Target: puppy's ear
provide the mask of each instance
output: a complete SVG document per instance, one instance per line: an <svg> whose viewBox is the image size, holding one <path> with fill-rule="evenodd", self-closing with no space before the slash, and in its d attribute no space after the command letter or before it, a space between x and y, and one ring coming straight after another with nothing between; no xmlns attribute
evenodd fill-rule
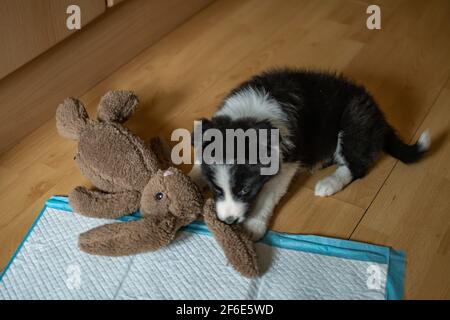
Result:
<svg viewBox="0 0 450 320"><path fill-rule="evenodd" d="M270 157L280 156L280 143L281 143L280 139L281 132L268 121L263 119L263 121L259 121L255 124L255 128L258 132L257 137L258 141L257 146L258 144L258 154L261 154L259 148L264 148L264 154ZM277 133L271 130L278 130L278 135L272 136L272 133ZM266 132L263 135L263 129Z"/></svg>
<svg viewBox="0 0 450 320"><path fill-rule="evenodd" d="M256 123L254 127L257 130L262 129L266 129L268 130L276 128L271 124L271 122L266 120L262 120L257 122Z"/></svg>
<svg viewBox="0 0 450 320"><path fill-rule="evenodd" d="M271 144L271 130L276 129L269 121L265 120L261 121L259 121L255 124L254 128L258 133L258 144L264 146L269 147ZM267 140L261 140L260 142L260 138L262 138L262 132L265 132L265 137L267 137Z"/></svg>

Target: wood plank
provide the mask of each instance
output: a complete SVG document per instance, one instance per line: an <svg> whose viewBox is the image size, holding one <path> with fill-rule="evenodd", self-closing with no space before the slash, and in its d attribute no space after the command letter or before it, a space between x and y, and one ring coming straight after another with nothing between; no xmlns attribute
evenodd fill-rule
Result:
<svg viewBox="0 0 450 320"><path fill-rule="evenodd" d="M0 153L13 145L23 137L41 125L47 120L53 117L56 105L66 96L79 96L119 67L134 57L140 52L211 2L211 0L193 0L189 1L177 0L158 1L132 0L111 9L100 18L82 30L37 58L30 63L0 81L0 100L2 104L0 110L0 120L3 124L0 128Z"/></svg>
<svg viewBox="0 0 450 320"><path fill-rule="evenodd" d="M450 89L444 89L419 130L431 129L432 147L427 157L420 162L410 166L398 163L394 169L352 236L352 239L390 246L406 251L408 260L406 278L406 298L415 299L450 299L450 278L448 274L450 267L450 141L448 136L450 124Z"/></svg>
<svg viewBox="0 0 450 320"><path fill-rule="evenodd" d="M294 183L293 185L277 207L274 214L275 216L270 226L271 229L282 232L301 234L307 234L320 235L347 239L351 234L357 224L364 214L364 210L358 207L340 200L331 198L327 202L314 196L313 192L307 188L301 187L301 184Z"/></svg>
<svg viewBox="0 0 450 320"><path fill-rule="evenodd" d="M78 30L69 30L66 26L66 20L68 16L66 10L69 5L76 5L80 7L81 15L81 28L106 11L105 0L3 0L0 9L0 46L0 80L4 77L50 48Z"/></svg>

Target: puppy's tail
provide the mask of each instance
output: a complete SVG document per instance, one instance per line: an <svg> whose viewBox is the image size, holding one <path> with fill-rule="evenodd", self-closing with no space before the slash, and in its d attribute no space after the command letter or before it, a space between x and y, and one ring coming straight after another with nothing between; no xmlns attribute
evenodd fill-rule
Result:
<svg viewBox="0 0 450 320"><path fill-rule="evenodd" d="M385 140L384 151L394 157L407 164L416 162L421 159L424 154L429 148L431 143L429 134L428 130L422 133L419 138L417 142L413 145L409 145L403 142L401 139L392 128L390 128Z"/></svg>

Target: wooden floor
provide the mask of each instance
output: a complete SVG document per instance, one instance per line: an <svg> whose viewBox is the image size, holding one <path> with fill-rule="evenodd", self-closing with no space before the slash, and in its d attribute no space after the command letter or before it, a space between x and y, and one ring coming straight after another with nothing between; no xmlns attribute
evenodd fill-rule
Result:
<svg viewBox="0 0 450 320"><path fill-rule="evenodd" d="M450 145L448 136L450 113L450 4L448 0L417 1L327 0L218 0L82 96L92 116L101 95L109 89L121 88L135 90L141 98L141 108L127 125L144 138L159 134L168 138L173 129L180 127L191 128L194 119L211 115L223 96L234 86L251 75L272 66L292 66L339 70L362 83L372 92L391 123L406 141L414 141L423 130L430 129L432 140L432 151L422 162L407 166L385 155L364 179L355 182L343 191L330 198L313 197L314 183L330 170L325 170L310 176L299 176L278 210L271 228L280 231L331 236L389 246L406 251L408 259L406 279L406 298L450 298ZM66 193L77 184L87 184L75 166L72 156L76 144L57 136L54 121L49 121L0 158L0 266L4 267L49 196ZM370 31L365 28L367 4L376 2L382 6L382 31Z"/></svg>

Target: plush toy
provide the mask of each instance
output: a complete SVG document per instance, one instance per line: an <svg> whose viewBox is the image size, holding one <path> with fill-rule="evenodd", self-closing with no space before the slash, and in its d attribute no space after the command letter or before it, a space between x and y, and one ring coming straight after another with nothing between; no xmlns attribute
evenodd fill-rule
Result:
<svg viewBox="0 0 450 320"><path fill-rule="evenodd" d="M127 255L156 250L170 243L175 238L177 230L202 216L233 267L244 276L251 277L258 275L258 269L254 245L247 233L239 225L228 225L218 220L215 213L213 200L209 199L205 202L200 191L190 178L179 170L173 167L163 168L168 164L161 160L161 145L158 140L153 140L153 145L144 142L121 125L132 115L138 104L138 98L130 91L112 91L103 96L98 107L98 120L91 120L81 102L70 97L57 107L56 120L58 132L64 137L78 141L78 150L74 159L83 175L93 183L97 190L92 190L82 187L77 187L69 194L69 202L75 211L86 216L100 218L118 218L139 210L142 216L139 220L113 223L100 226L79 235L79 246L82 251L95 255L118 256Z"/></svg>

